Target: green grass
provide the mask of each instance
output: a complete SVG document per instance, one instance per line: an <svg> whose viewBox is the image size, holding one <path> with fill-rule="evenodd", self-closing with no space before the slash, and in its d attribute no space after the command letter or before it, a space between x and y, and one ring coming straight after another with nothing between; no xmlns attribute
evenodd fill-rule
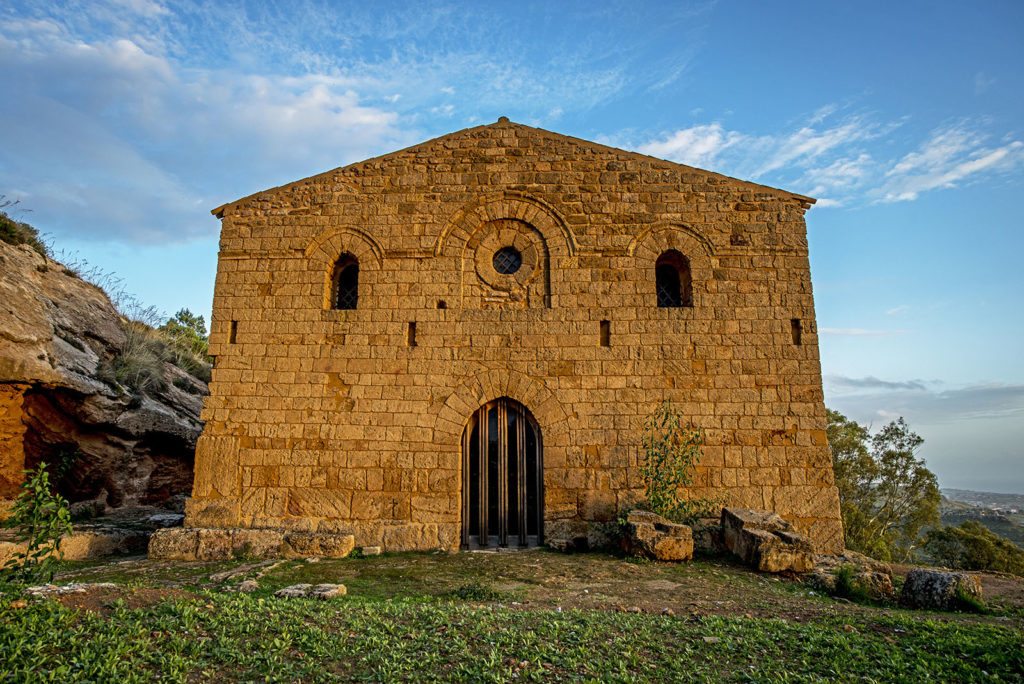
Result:
<svg viewBox="0 0 1024 684"><path fill-rule="evenodd" d="M559 679L613 681L706 679L776 681L829 679L881 681L912 680L968 681L991 677L1010 682L1024 678L1024 644L1020 633L1002 626L937 622L897 616L862 620L826 619L808 624L769 619L711 618L691 619L594 611L522 611L441 601L431 603L350 598L334 602L202 594L199 600L168 602L133 611L119 604L108 617L66 609L51 601L34 601L27 608L11 609L9 599L0 599L0 681L185 681L191 679L302 681L437 679L488 681ZM843 631L851 623L856 631Z"/></svg>

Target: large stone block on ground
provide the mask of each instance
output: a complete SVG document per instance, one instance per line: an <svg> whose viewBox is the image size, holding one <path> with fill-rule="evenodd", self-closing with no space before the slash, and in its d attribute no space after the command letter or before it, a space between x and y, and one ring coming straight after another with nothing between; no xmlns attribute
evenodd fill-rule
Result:
<svg viewBox="0 0 1024 684"><path fill-rule="evenodd" d="M694 545L690 526L674 523L654 513L639 510L628 513L623 540L624 551L636 555L643 555L660 561L684 561L692 558Z"/></svg>
<svg viewBox="0 0 1024 684"><path fill-rule="evenodd" d="M966 607L964 599L982 601L982 587L977 577L969 574L929 569L916 569L909 572L905 580L900 597L900 603L902 607L932 610L954 610Z"/></svg>
<svg viewBox="0 0 1024 684"><path fill-rule="evenodd" d="M801 573L810 571L814 566L814 546L809 537L792 531L789 523L776 514L767 511L732 508L724 508L722 514L722 525L724 541L727 548L749 565L763 572L778 572L789 571Z"/></svg>

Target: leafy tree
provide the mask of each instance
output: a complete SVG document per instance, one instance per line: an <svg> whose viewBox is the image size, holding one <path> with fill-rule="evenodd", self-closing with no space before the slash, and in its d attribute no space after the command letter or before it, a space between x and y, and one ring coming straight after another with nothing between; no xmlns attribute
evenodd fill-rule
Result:
<svg viewBox="0 0 1024 684"><path fill-rule="evenodd" d="M52 579L52 565L61 554L59 544L62 537L73 532L67 501L52 489L46 463L42 461L35 470L25 471L27 477L4 525L15 529L17 542L28 542L25 551L15 553L6 563L4 568L13 579L32 582L42 579Z"/></svg>
<svg viewBox="0 0 1024 684"><path fill-rule="evenodd" d="M931 529L927 532L923 549L935 562L956 569L994 571L1006 572L1024 576L1024 550L975 521L967 520L958 527L946 526Z"/></svg>
<svg viewBox="0 0 1024 684"><path fill-rule="evenodd" d="M890 423L872 436L867 429L838 412L828 410L827 436L832 451L835 477L840 496L842 516L847 547L883 560L907 560L919 542L922 528L937 523L939 519L938 507L940 496L936 477L915 454L924 440L911 430L902 417Z"/></svg>
<svg viewBox="0 0 1024 684"><path fill-rule="evenodd" d="M642 439L643 459L641 471L646 487L646 497L645 508L675 522L688 522L703 515L713 514L713 509L722 502L706 499L683 499L679 493L692 485L694 467L702 454L704 435L702 430L683 424L680 413L665 401L646 418Z"/></svg>
<svg viewBox="0 0 1024 684"><path fill-rule="evenodd" d="M204 317L193 315L189 309L181 309L170 319L158 329L170 342L202 358L206 357L208 349L208 337Z"/></svg>

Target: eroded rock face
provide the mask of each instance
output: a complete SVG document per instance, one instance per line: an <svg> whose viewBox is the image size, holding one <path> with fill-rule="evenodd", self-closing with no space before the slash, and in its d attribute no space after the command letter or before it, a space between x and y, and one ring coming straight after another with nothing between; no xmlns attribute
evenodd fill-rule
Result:
<svg viewBox="0 0 1024 684"><path fill-rule="evenodd" d="M722 527L725 546L749 565L763 572L776 573L786 571L801 573L809 571L814 567L814 546L809 537L792 531L791 525L775 513L760 510L725 508L722 512Z"/></svg>
<svg viewBox="0 0 1024 684"><path fill-rule="evenodd" d="M126 345L126 334L119 314L101 289L78 278L60 264L29 249L0 243L0 518L5 507L2 502L16 496L25 470L43 461L66 470L56 483L59 492L73 502L91 501L97 513L128 507L163 504L176 494L187 493L191 488L195 444L202 427L199 417L203 397L208 391L206 385L171 364L163 364L167 389L150 396L133 393L103 378L102 368Z"/></svg>
<svg viewBox="0 0 1024 684"><path fill-rule="evenodd" d="M982 602L982 587L977 577L963 573L926 569L910 570L905 580L900 596L900 603L902 607L932 610L956 610L964 607L965 599Z"/></svg>
<svg viewBox="0 0 1024 684"><path fill-rule="evenodd" d="M684 561L692 558L694 546L692 532L690 526L674 523L661 516L647 511L638 510L630 512L627 516L626 528L623 540L624 549L629 553L643 556L662 561Z"/></svg>

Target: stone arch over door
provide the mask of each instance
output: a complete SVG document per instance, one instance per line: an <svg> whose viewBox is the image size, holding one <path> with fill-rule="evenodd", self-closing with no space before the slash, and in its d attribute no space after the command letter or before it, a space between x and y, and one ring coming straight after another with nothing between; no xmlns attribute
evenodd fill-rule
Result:
<svg viewBox="0 0 1024 684"><path fill-rule="evenodd" d="M571 426L571 418L551 390L541 381L519 372L505 369L490 369L468 377L450 393L437 410L434 424L433 439L438 448L440 467L457 473L458 483L453 489L459 496L459 511L462 505L462 454L464 429L481 406L501 398L508 398L524 406L536 421L543 440L543 461L546 486L552 474L565 469L568 456ZM544 486L546 523L550 524L551 512L559 509L551 504L552 488Z"/></svg>

